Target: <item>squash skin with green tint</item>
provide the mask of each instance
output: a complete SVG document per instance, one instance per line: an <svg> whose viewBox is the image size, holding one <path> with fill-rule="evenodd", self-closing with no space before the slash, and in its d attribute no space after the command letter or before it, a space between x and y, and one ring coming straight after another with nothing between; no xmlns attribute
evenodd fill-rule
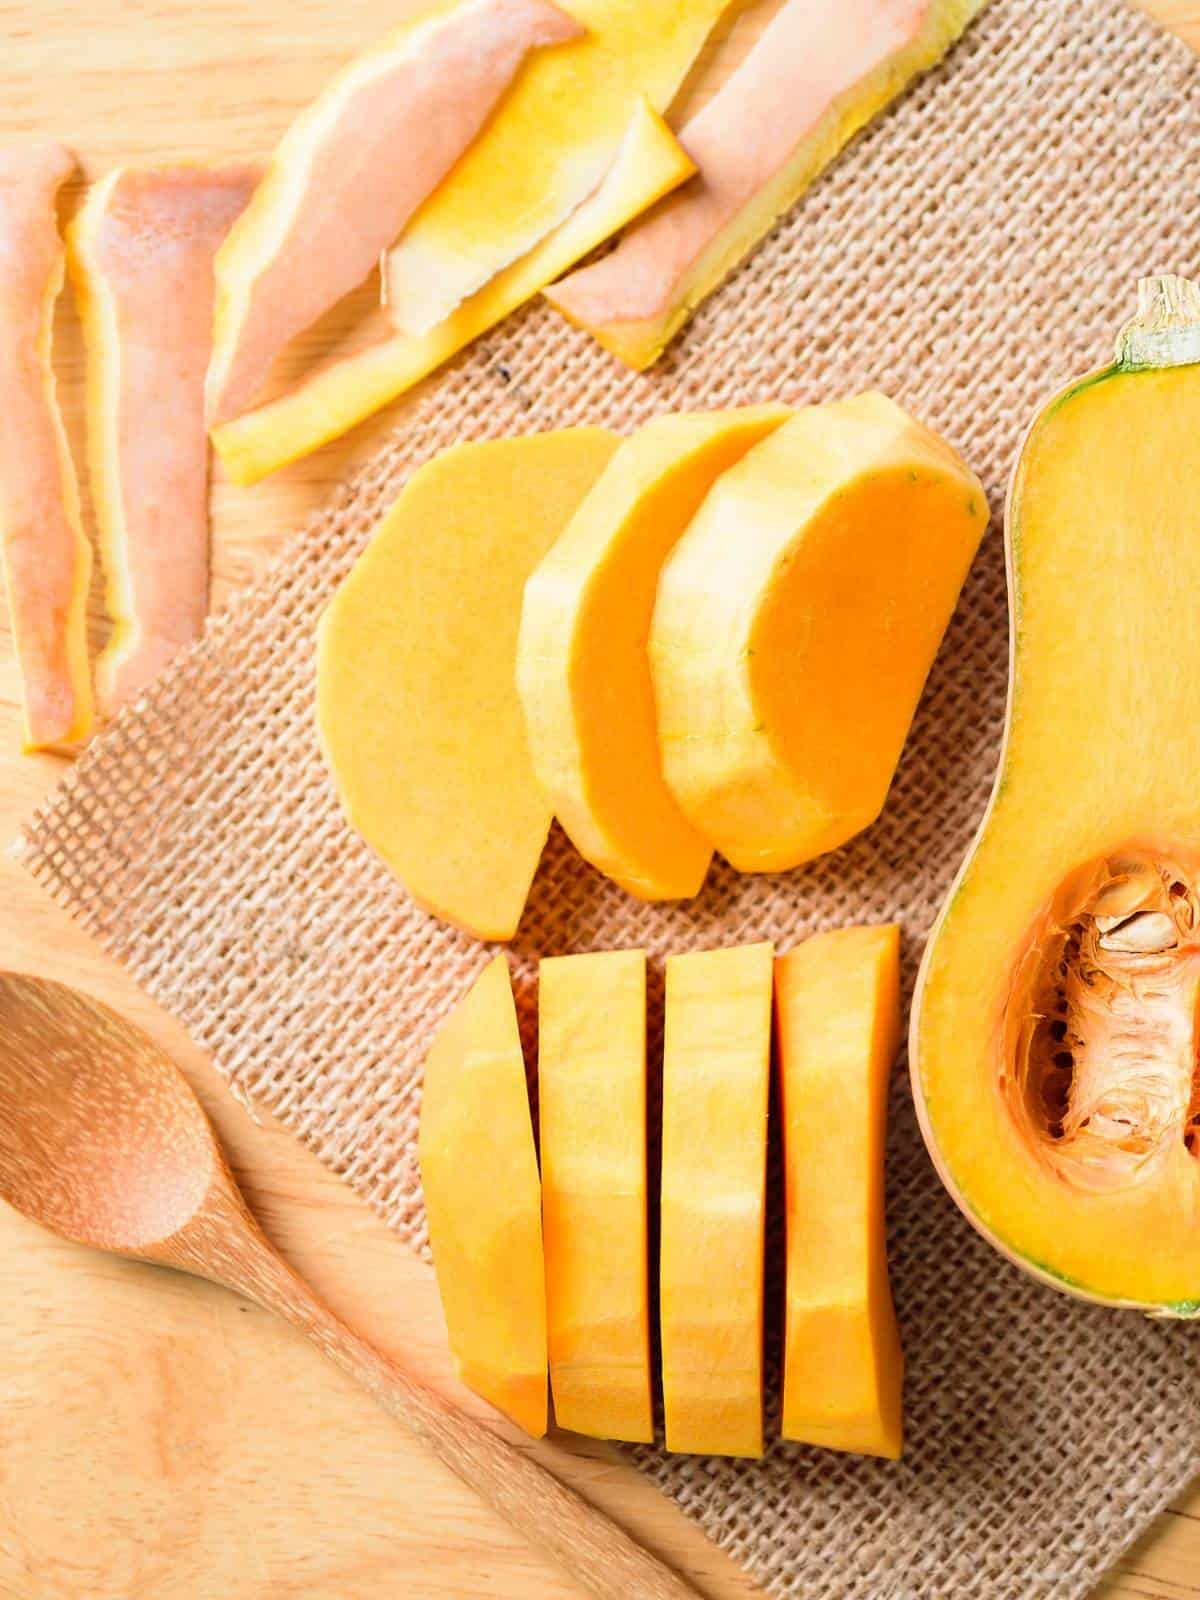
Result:
<svg viewBox="0 0 1200 1600"><path fill-rule="evenodd" d="M1200 1313L1200 1076L1196 1068L1196 1004L1200 989L1200 759L1190 734L1200 716L1200 633L1194 619L1200 572L1200 291L1181 279L1143 283L1139 314L1120 336L1116 363L1066 387L1036 417L1018 458L1010 492L1007 525L1011 641L1009 701L1003 751L991 803L925 952L911 1021L910 1054L915 1101L927 1144L945 1184L972 1223L1014 1262L1054 1286L1095 1301L1177 1317Z"/></svg>

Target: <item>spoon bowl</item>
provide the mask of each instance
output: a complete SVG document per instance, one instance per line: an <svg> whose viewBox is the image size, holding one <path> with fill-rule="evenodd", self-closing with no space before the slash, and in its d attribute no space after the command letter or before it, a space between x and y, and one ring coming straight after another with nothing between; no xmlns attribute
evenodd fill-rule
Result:
<svg viewBox="0 0 1200 1600"><path fill-rule="evenodd" d="M188 1082L154 1041L104 1006L58 982L0 972L0 1196L19 1212L65 1237L99 1249L140 1256L176 1234L195 1217L223 1163L211 1126Z"/></svg>

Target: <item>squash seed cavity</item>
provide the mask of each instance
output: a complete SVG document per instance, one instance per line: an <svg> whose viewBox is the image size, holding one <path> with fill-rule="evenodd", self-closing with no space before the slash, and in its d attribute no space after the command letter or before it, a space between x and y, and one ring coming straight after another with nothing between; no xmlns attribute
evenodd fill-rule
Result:
<svg viewBox="0 0 1200 1600"><path fill-rule="evenodd" d="M1200 1068L1196 1019L1200 1002L1200 872L1148 850L1129 849L1087 866L1066 879L1028 940L1015 971L1004 1018L1000 1088L1018 1127L1036 1155L1070 1186L1091 1191L1113 1191L1132 1186L1160 1169L1180 1147L1200 1159Z"/></svg>

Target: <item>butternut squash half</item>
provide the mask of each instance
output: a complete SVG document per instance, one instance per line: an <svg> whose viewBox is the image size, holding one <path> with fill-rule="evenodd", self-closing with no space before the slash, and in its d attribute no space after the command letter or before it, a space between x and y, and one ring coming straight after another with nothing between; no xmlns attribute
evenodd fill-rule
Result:
<svg viewBox="0 0 1200 1600"><path fill-rule="evenodd" d="M646 957L640 950L552 957L540 963L538 1079L549 1357L556 1422L563 1428L597 1437L646 1442L654 1440L650 1366L646 1151Z"/></svg>
<svg viewBox="0 0 1200 1600"><path fill-rule="evenodd" d="M426 1066L419 1138L421 1180L437 1276L451 1346L462 1381L537 1438L547 1426L547 1357L540 1185L518 1023L506 959L498 955L486 968L434 1041Z"/></svg>
<svg viewBox="0 0 1200 1600"><path fill-rule="evenodd" d="M786 1283L782 1437L827 1447L895 1459L901 1454L903 1357L888 1277L884 1172L889 1079L900 1040L899 930L895 925L843 929L813 937L776 961L776 1032L783 1129L786 1220Z"/></svg>
<svg viewBox="0 0 1200 1600"><path fill-rule="evenodd" d="M662 776L648 644L660 568L718 476L791 415L783 406L656 418L625 441L526 585L518 650L518 680L536 770L561 823L582 855L634 895L653 901L695 896L711 863L712 845L688 822Z"/></svg>
<svg viewBox="0 0 1200 1600"><path fill-rule="evenodd" d="M867 393L838 403L801 409L720 478L662 570L649 640L664 775L684 813L731 863L744 872L785 870L840 845L874 821L884 803L922 688L989 516L983 488L950 447L881 393Z"/></svg>
<svg viewBox="0 0 1200 1600"><path fill-rule="evenodd" d="M663 1094L660 1283L662 1368L667 1448L674 1451L751 1456L762 1453L762 1330L767 1130L774 947L766 944L681 955L667 961Z"/></svg>
<svg viewBox="0 0 1200 1600"><path fill-rule="evenodd" d="M836 4L789 0L768 25L740 67L681 132L681 140L699 168L696 178L631 228L614 252L545 291L550 302L631 367L650 366L696 307L728 275L857 132L946 51L988 0L836 0Z"/></svg>
<svg viewBox="0 0 1200 1600"><path fill-rule="evenodd" d="M320 741L347 818L423 907L480 938L509 939L515 933L553 815L533 772L515 680L515 658L523 585L617 448L618 438L599 428L577 429L451 447L414 473L322 617L318 632L316 712Z"/></svg>
<svg viewBox="0 0 1200 1600"><path fill-rule="evenodd" d="M1200 1313L1200 758L1194 731L1200 724L1200 288L1167 277L1142 284L1140 313L1121 335L1115 363L1065 388L1036 417L1015 464L1007 524L1012 646L1007 731L991 804L926 950L911 1025L912 1080L925 1137L945 1182L970 1219L1003 1251L1048 1282L1094 1299L1187 1317Z"/></svg>

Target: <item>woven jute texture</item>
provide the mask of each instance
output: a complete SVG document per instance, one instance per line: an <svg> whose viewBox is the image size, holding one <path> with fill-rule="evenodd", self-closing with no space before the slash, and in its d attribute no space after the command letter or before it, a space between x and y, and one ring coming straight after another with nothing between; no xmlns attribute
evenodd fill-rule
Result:
<svg viewBox="0 0 1200 1600"><path fill-rule="evenodd" d="M343 823L312 735L313 633L319 613L414 463L453 440L598 420L626 430L656 411L780 398L801 403L880 385L950 437L985 480L995 508L1024 423L1056 384L1106 358L1141 273L1200 267L1200 65L1120 0L996 0L950 58L855 144L732 281L706 305L658 372L634 378L542 307L511 321L440 380L413 421L301 536L265 583L215 619L207 636L83 759L29 827L21 848L31 870L209 1049L236 1092L277 1114L369 1199L417 1250L426 1248L413 1152L421 1063L430 1035L487 957L483 948L422 915ZM979 1241L947 1201L918 1138L906 1086L898 1073L888 1173L894 1277L909 1357L907 1457L896 1467L778 1445L758 1464L679 1458L642 1448L632 1458L779 1596L845 1600L1066 1600L1084 1593L1146 1522L1200 1467L1200 1349L1194 1330L1077 1304L1027 1280ZM740 877L719 865L695 903L670 909L633 904L552 837L512 958L526 1008L539 954L643 943L653 954L771 936L785 947L817 928L889 917L904 925L908 974L986 800L1001 728L1007 643L1001 539L992 527L939 657L884 817L861 839L809 868L775 879Z"/></svg>

